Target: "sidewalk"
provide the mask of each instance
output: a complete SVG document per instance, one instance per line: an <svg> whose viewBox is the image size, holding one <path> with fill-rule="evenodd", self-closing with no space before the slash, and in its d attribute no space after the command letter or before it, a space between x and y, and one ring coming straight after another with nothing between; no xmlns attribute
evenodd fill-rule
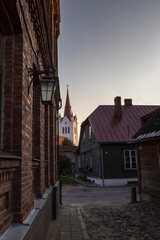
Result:
<svg viewBox="0 0 160 240"><path fill-rule="evenodd" d="M46 240L89 240L89 238L84 221L83 220L80 210L77 208L75 208L63 206L64 207L60 207L59 213L57 219L57 220L52 221L51 225L50 225L48 234Z"/></svg>

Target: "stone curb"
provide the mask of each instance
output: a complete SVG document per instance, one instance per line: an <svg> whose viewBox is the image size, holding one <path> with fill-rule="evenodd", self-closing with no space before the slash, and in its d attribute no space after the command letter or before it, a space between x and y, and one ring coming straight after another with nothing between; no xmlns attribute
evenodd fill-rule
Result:
<svg viewBox="0 0 160 240"><path fill-rule="evenodd" d="M84 240L90 240L87 230L86 226L81 213L80 208L77 208L77 211L81 226L83 236Z"/></svg>

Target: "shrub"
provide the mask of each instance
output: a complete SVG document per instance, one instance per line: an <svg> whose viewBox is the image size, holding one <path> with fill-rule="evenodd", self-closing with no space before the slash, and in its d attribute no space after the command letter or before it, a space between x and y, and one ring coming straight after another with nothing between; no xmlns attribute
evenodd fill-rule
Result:
<svg viewBox="0 0 160 240"><path fill-rule="evenodd" d="M64 154L60 154L60 175L71 175L72 171L72 168L71 159L69 158Z"/></svg>

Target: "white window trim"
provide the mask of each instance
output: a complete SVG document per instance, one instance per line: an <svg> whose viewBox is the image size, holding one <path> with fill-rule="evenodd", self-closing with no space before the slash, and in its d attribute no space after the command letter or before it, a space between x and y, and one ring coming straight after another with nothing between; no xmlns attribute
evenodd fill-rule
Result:
<svg viewBox="0 0 160 240"><path fill-rule="evenodd" d="M127 170L137 170L137 157L136 150L132 149L130 150L125 150L124 151L124 169ZM135 153L136 164L136 168L132 168L132 159L131 152L134 151ZM130 167L131 168L126 168L126 159L125 152L127 152L128 151L129 153Z"/></svg>

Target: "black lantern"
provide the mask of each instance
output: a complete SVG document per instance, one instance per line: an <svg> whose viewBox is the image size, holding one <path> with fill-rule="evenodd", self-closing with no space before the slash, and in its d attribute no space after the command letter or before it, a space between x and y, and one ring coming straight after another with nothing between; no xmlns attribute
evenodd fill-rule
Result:
<svg viewBox="0 0 160 240"><path fill-rule="evenodd" d="M44 76L40 79L41 95L42 104L48 105L46 104L51 104L53 103L53 99L55 86L55 82L54 78L53 78L49 76Z"/></svg>
<svg viewBox="0 0 160 240"><path fill-rule="evenodd" d="M35 79L35 76L43 75L46 74L39 80L41 91L41 98L42 104L48 105L49 104L53 104L53 100L56 84L55 78L50 76L49 75L49 74L53 74L55 73L55 69L52 67L49 66L45 69L47 70L40 70L28 68L26 65L26 68L28 71L30 77L32 77L32 78L29 84L28 89L28 95L30 90L31 85ZM52 70L53 71L49 71L50 67Z"/></svg>

